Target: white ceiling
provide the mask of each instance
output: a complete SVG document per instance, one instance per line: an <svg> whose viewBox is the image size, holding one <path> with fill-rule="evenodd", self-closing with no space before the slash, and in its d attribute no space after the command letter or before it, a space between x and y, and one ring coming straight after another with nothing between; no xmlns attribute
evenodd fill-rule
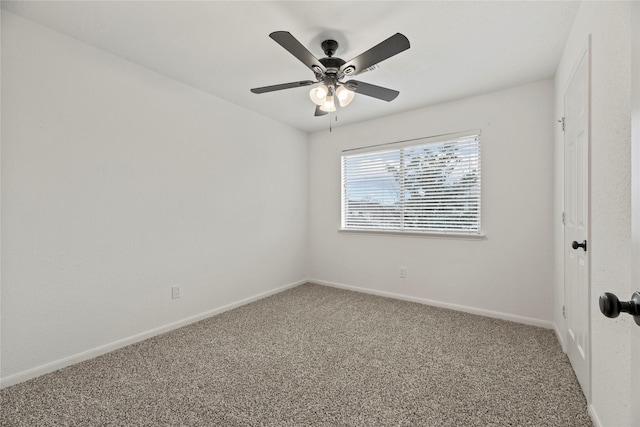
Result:
<svg viewBox="0 0 640 427"><path fill-rule="evenodd" d="M335 55L347 61L397 32L401 32L410 40L411 48L381 63L379 69L358 75L359 80L400 91L398 98L389 103L359 94L349 106L338 111L337 126L387 115L539 80L553 76L578 7L578 2L560 1L526 2L388 1L253 2L237 1L186 2L182 1L12 2L2 1L3 9L18 14L143 66L304 131L311 132L328 128L329 116L313 117L314 107L308 96L309 88L298 88L258 95L250 93L249 88L302 80L314 80L313 73L267 35L277 30L289 31L317 57L324 57L320 44L323 39L334 38L341 45Z"/></svg>

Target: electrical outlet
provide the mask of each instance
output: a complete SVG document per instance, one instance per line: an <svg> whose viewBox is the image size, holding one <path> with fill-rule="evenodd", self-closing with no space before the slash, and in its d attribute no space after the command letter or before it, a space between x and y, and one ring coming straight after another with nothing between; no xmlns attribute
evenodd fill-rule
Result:
<svg viewBox="0 0 640 427"><path fill-rule="evenodd" d="M181 296L181 289L180 285L176 285L171 287L172 295L172 299L180 298Z"/></svg>
<svg viewBox="0 0 640 427"><path fill-rule="evenodd" d="M400 270L400 278L406 278L407 276L407 271L406 267L401 267Z"/></svg>

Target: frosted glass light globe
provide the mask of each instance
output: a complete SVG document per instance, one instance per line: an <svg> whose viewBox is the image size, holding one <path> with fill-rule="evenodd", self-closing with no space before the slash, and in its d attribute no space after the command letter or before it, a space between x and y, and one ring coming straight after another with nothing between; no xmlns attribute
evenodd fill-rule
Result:
<svg viewBox="0 0 640 427"><path fill-rule="evenodd" d="M312 88L309 94L312 101L315 105L321 106L325 103L329 89L324 85L319 85L318 87Z"/></svg>
<svg viewBox="0 0 640 427"><path fill-rule="evenodd" d="M326 112L332 112L336 111L336 108L333 96L327 96L325 102L320 106L320 110Z"/></svg>
<svg viewBox="0 0 640 427"><path fill-rule="evenodd" d="M336 95L337 95L340 106L343 107L347 106L354 98L355 94L354 92L347 89L343 86L340 86L336 91Z"/></svg>

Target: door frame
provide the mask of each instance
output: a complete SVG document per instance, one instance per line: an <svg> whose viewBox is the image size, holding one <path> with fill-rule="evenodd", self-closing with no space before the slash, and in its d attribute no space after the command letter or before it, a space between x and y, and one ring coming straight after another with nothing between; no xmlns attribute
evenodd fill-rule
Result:
<svg viewBox="0 0 640 427"><path fill-rule="evenodd" d="M591 34L589 34L585 45L577 56L570 74L564 85L562 94L563 128L562 149L563 159L565 158L565 135L564 128L565 106L565 95L583 59L586 59L587 77L587 142L587 166L586 170L588 177L586 184L586 191L588 199L587 207L586 236L587 243L591 243L591 223L592 215L591 202L592 198L591 189L592 170L591 135L591 123L592 101L591 97L592 55L592 45ZM587 320L586 324L587 356L587 376L584 393L587 403L591 403L592 373L592 353L591 318L592 314L591 305L591 249L586 251L587 264L587 289L586 306ZM565 224L563 220L562 229L562 245L561 249L563 270L562 281L563 295L563 307L566 307L566 274L567 270L565 252ZM566 193L565 178L565 164L563 160L562 167L562 205L563 219L566 211L565 202ZM569 342L569 330L565 316L563 323L562 339L564 343L563 350L567 353Z"/></svg>

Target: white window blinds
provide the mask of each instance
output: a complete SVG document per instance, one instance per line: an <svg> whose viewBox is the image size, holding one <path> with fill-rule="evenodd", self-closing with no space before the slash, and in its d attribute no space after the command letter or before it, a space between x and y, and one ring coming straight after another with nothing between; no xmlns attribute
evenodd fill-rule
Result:
<svg viewBox="0 0 640 427"><path fill-rule="evenodd" d="M480 234L481 189L480 162L480 138L478 133L428 143L416 141L416 145L404 146L400 148L342 156L342 228L348 230L360 230Z"/></svg>

